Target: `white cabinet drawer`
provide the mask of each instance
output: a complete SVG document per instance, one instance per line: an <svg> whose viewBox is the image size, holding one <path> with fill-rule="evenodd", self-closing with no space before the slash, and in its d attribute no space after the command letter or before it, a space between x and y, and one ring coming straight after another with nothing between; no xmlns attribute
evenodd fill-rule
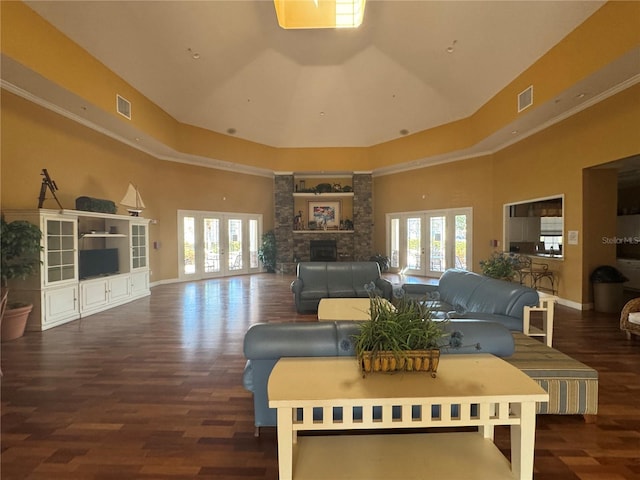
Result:
<svg viewBox="0 0 640 480"><path fill-rule="evenodd" d="M77 285L71 285L71 286L59 288L50 288L43 291L44 314L42 320L43 326L45 328L79 318L78 291Z"/></svg>

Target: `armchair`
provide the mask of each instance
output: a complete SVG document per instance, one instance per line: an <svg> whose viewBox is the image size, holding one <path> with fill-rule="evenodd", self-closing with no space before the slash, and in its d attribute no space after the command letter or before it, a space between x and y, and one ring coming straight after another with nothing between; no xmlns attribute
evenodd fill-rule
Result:
<svg viewBox="0 0 640 480"><path fill-rule="evenodd" d="M635 299L628 301L622 309L620 321L620 329L626 332L627 339L631 339L631 334L640 335L640 297Z"/></svg>

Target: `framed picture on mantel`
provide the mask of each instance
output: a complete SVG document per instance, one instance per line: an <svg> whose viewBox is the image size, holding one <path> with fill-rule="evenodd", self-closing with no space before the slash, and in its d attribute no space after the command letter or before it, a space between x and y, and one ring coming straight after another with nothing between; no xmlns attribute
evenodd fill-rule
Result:
<svg viewBox="0 0 640 480"><path fill-rule="evenodd" d="M312 222L317 222L318 229L330 228L335 229L339 227L340 219L341 201L308 201L309 221Z"/></svg>

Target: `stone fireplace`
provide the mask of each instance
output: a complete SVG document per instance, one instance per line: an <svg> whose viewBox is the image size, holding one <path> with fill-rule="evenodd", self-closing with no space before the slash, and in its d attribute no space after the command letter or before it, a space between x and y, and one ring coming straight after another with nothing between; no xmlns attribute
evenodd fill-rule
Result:
<svg viewBox="0 0 640 480"><path fill-rule="evenodd" d="M312 261L311 243L316 241L323 242L332 241L331 260L324 260L316 259L316 261L366 261L375 253L373 249L373 184L371 174L363 174L359 173L352 176L353 191L353 231L329 230L294 230L294 176L290 174L276 175L274 179L274 232L276 236L277 254L277 270L286 274L295 274L298 261Z"/></svg>

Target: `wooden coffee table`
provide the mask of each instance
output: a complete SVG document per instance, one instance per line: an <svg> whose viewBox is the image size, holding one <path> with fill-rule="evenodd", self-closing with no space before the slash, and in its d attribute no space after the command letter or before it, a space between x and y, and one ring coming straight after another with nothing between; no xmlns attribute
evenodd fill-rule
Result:
<svg viewBox="0 0 640 480"><path fill-rule="evenodd" d="M474 478L499 479L532 479L533 470L536 402L548 401L548 394L534 381L515 367L489 354L443 355L436 378L416 372L362 375L353 357L313 357L280 359L272 371L268 385L269 407L278 409L278 441L279 475L280 480L339 479L356 478L377 479L468 478L473 471ZM375 433L371 435L331 435L297 436L298 431L310 430L405 429L465 426L477 427L477 431L445 433ZM494 425L511 425L511 465L493 442ZM314 418L314 410L322 413L322 419Z"/></svg>
<svg viewBox="0 0 640 480"><path fill-rule="evenodd" d="M357 320L370 320L370 298L322 298L319 303L318 310L318 321Z"/></svg>

